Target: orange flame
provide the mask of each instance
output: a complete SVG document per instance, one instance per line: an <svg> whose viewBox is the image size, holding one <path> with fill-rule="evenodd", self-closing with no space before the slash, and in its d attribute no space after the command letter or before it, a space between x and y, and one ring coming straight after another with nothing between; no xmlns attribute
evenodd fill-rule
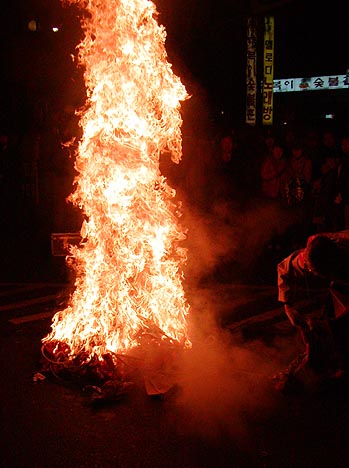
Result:
<svg viewBox="0 0 349 468"><path fill-rule="evenodd" d="M187 347L191 346L187 328L187 318L190 308L186 301L182 283L182 268L186 260L186 250L180 246L186 235L178 220L179 211L173 200L175 193L158 169L161 151L169 151L175 164L180 161L182 148L180 102L188 98L187 91L168 63L165 47L166 31L156 20L157 14L155 5L148 0L62 0L63 3L76 4L85 12L82 22L84 37L78 47L78 60L83 65L87 96L86 108L80 115L80 124L83 131L76 157L75 166L77 173L69 200L83 211L85 219L81 229L82 243L79 247L71 247L70 257L76 271L74 291L66 308L56 313L53 319L51 332L41 341L63 343L69 347L71 357L83 353L100 358L107 353L123 353L139 344L139 337L142 331L160 330L163 337Z"/></svg>

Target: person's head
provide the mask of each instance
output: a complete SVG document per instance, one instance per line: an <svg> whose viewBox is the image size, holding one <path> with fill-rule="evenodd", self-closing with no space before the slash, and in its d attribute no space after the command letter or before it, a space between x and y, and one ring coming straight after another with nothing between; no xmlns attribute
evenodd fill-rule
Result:
<svg viewBox="0 0 349 468"><path fill-rule="evenodd" d="M221 149L221 157L224 162L228 162L232 159L233 155L237 148L237 140L234 134L234 133L224 135L221 139L220 143Z"/></svg>
<svg viewBox="0 0 349 468"><path fill-rule="evenodd" d="M330 170L335 168L339 166L340 160L339 155L332 154L328 154L330 155L325 156L324 160L321 165L320 169L322 174L325 174Z"/></svg>
<svg viewBox="0 0 349 468"><path fill-rule="evenodd" d="M313 150L319 148L320 143L320 139L318 131L314 130L309 130L305 136L305 142L304 140L305 145L308 150Z"/></svg>
<svg viewBox="0 0 349 468"><path fill-rule="evenodd" d="M336 142L336 137L334 132L330 130L325 130L322 135L322 141L323 145L327 148L333 148L336 146L337 140Z"/></svg>
<svg viewBox="0 0 349 468"><path fill-rule="evenodd" d="M276 140L275 141L274 145L272 149L272 154L275 160L276 159L281 159L284 155L285 150L284 146L280 141Z"/></svg>
<svg viewBox="0 0 349 468"><path fill-rule="evenodd" d="M5 133L0 133L0 148L3 150L7 149L9 141L8 135Z"/></svg>
<svg viewBox="0 0 349 468"><path fill-rule="evenodd" d="M221 140L221 148L223 152L228 151L232 151L233 147L233 139L231 135L224 135Z"/></svg>
<svg viewBox="0 0 349 468"><path fill-rule="evenodd" d="M266 148L268 151L272 151L273 145L274 147L275 139L274 135L270 134L269 134L265 136L265 144Z"/></svg>
<svg viewBox="0 0 349 468"><path fill-rule="evenodd" d="M336 280L349 281L349 245L345 248L340 245L338 241L322 234L314 236L310 239L305 250L305 262L308 269L315 274L330 280Z"/></svg>
<svg viewBox="0 0 349 468"><path fill-rule="evenodd" d="M291 154L293 158L298 159L302 157L303 155L303 150L304 148L301 139L297 138L292 142L291 149Z"/></svg>
<svg viewBox="0 0 349 468"><path fill-rule="evenodd" d="M344 135L346 136L342 136L340 144L342 152L346 155L349 154L349 135Z"/></svg>

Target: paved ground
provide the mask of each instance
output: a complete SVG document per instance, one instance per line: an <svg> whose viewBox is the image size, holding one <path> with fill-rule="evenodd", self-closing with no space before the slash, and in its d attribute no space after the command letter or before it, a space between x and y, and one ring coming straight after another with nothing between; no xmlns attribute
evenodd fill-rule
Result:
<svg viewBox="0 0 349 468"><path fill-rule="evenodd" d="M316 385L310 374L304 376L305 387L297 394L284 395L273 388L272 376L283 369L302 348L298 337L287 321L277 301L274 265L270 258L261 258L260 267L251 272L234 272L235 265L226 265L207 276L199 287L188 287L188 298L192 306L191 327L193 338L193 349L178 357L173 388L162 397L149 395L142 372L135 372L133 384L119 400L96 402L83 387L65 379L59 380L52 374L44 373L45 380L37 380L37 373L42 371L41 339L49 332L52 317L63 302L69 286L69 276L62 257L52 257L49 245L28 242L24 231L22 237L2 236L2 267L0 271L0 335L2 382L0 387L1 447L1 465L5 468L279 468L347 468L349 418L347 394L349 387L346 383L330 387ZM321 293L316 292L303 307L316 308L321 302Z"/></svg>
<svg viewBox="0 0 349 468"><path fill-rule="evenodd" d="M276 291L273 285L210 284L189 294L195 313L196 334L193 349L180 359L175 386L161 398L148 395L142 378L137 379L121 400L97 405L81 387L49 376L35 382L36 373L40 370L41 340L49 329L51 318L63 296L66 282L50 281L3 282L0 286L1 355L2 381L0 389L2 433L1 438L1 463L4 468L30 467L45 468L261 468L347 468L349 423L348 384L326 387L315 385L309 375L304 389L297 394L285 395L275 391L270 377L286 365L301 344L285 319L276 299Z"/></svg>

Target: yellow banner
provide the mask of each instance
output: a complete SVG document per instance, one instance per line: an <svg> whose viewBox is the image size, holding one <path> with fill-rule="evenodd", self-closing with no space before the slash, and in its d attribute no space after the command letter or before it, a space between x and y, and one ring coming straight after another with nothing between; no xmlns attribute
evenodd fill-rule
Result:
<svg viewBox="0 0 349 468"><path fill-rule="evenodd" d="M273 91L274 69L274 17L266 16L264 19L264 52L263 75L262 104L262 121L263 125L273 125Z"/></svg>
<svg viewBox="0 0 349 468"><path fill-rule="evenodd" d="M247 20L247 46L246 69L246 124L252 125L256 125L256 112L257 90L257 21L256 17L249 17Z"/></svg>

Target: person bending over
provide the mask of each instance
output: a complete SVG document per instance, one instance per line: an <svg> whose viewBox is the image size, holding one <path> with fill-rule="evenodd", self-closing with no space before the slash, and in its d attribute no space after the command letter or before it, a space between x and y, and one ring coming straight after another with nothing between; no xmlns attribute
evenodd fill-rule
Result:
<svg viewBox="0 0 349 468"><path fill-rule="evenodd" d="M318 374L338 377L343 376L348 369L349 343L349 230L330 233L320 233L309 237L305 248L294 251L277 265L278 299L284 306L285 313L293 326L297 328L304 344L304 352L293 360L285 372L279 374L276 379L276 389L284 390L290 382L296 378L299 371L306 365ZM323 307L320 317L312 318L297 309L297 301L301 284L309 284L311 277L320 279L328 290L328 297Z"/></svg>

